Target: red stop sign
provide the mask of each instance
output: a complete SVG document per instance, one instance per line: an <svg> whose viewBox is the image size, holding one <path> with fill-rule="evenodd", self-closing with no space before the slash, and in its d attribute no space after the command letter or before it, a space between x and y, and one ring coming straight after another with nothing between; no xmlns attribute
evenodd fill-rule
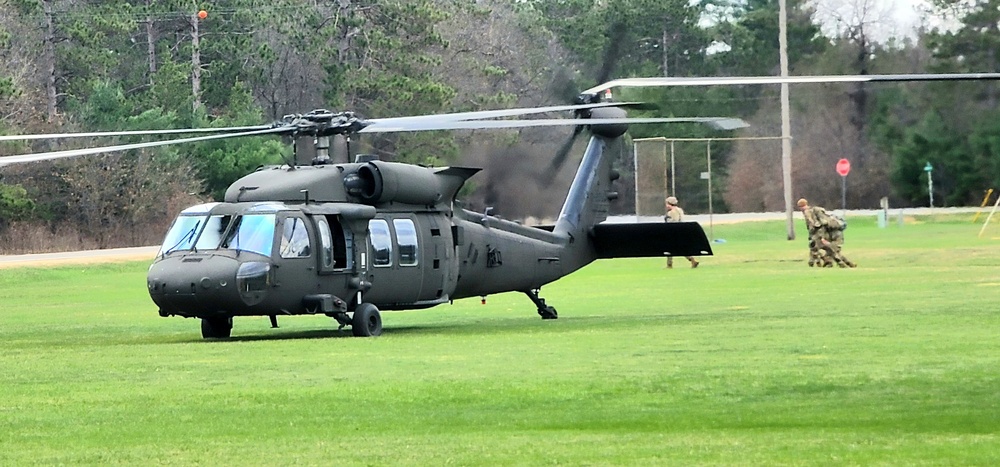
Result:
<svg viewBox="0 0 1000 467"><path fill-rule="evenodd" d="M842 158L837 162L836 167L837 173L842 176L847 176L850 170L850 162L846 158Z"/></svg>

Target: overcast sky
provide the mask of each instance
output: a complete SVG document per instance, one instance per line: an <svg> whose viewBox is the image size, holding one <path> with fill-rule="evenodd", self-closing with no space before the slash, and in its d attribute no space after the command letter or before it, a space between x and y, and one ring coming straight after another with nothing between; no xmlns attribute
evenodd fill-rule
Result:
<svg viewBox="0 0 1000 467"><path fill-rule="evenodd" d="M884 42L891 38L914 38L917 30L920 27L929 5L926 0L812 0L812 4L816 9L815 20L820 22L824 34L831 37L838 35L838 31L842 31L845 25L854 25L864 21L869 36L879 42ZM711 53L729 50L729 45L717 43L707 49ZM929 18L930 27L939 26L945 22L939 19Z"/></svg>
<svg viewBox="0 0 1000 467"><path fill-rule="evenodd" d="M816 18L822 24L825 35L834 35L846 25L866 24L868 31L876 40L883 41L891 37L913 37L915 31L920 24L920 7L926 7L925 0L814 0L813 4L816 9Z"/></svg>

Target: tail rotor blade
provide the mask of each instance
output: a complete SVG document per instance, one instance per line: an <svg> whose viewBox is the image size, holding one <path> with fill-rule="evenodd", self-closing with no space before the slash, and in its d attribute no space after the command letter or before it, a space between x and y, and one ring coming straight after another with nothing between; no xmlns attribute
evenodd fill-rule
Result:
<svg viewBox="0 0 1000 467"><path fill-rule="evenodd" d="M609 28L607 33L608 39L608 43L605 49L601 67L598 73L596 82L603 83L607 81L613 73L618 61L620 54L621 45L627 30L626 26L620 22L615 22Z"/></svg>
<svg viewBox="0 0 1000 467"><path fill-rule="evenodd" d="M557 172L565 162L578 136L583 130L584 126L577 126L569 138L562 145L552 160L547 171L549 173Z"/></svg>

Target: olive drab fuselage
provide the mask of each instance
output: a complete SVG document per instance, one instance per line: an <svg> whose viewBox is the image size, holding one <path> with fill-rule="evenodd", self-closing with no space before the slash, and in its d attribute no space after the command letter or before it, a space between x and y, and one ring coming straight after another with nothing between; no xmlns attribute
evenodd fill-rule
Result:
<svg viewBox="0 0 1000 467"><path fill-rule="evenodd" d="M558 238L552 233L453 207L453 194L475 169L433 169L382 162L360 164L265 168L244 178L228 192L226 202L205 204L186 209L175 220L148 275L148 289L161 314L191 317L313 314L349 311L362 302L370 302L382 309L424 308L460 298L539 287L563 275L558 260ZM381 187L362 186L358 179L373 176L365 170L378 170ZM399 187L420 173L427 174L420 189ZM348 190L358 187L363 190L351 195Z"/></svg>

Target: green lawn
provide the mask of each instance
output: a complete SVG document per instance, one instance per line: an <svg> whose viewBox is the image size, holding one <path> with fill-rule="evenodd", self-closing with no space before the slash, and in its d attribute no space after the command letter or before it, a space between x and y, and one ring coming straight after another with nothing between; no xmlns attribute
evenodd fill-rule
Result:
<svg viewBox="0 0 1000 467"><path fill-rule="evenodd" d="M560 311L559 320L542 321L525 295L507 294L420 311L384 313L385 335L371 339L353 338L325 317L287 317L272 331L266 318L237 319L231 341L202 341L198 321L159 317L145 290L146 263L0 270L0 465L51 464L443 465L930 464L1000 464L1000 226L991 226L982 238L968 216L911 219L879 230L872 219L851 219L844 252L861 266L856 269L808 269L804 233L795 242L786 241L782 222L715 225L716 253L693 270L682 260L666 271L663 259L603 260L543 289L543 297Z"/></svg>

